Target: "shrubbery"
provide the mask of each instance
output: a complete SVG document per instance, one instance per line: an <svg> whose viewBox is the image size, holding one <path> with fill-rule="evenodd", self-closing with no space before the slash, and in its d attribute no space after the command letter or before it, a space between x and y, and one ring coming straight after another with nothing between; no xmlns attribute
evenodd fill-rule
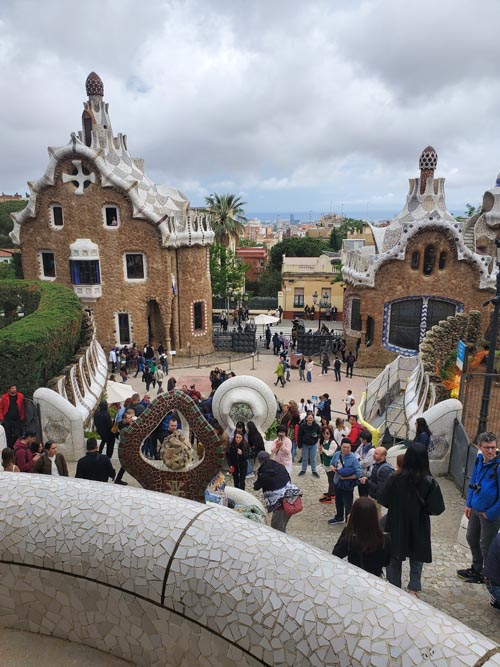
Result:
<svg viewBox="0 0 500 667"><path fill-rule="evenodd" d="M5 318L12 309L22 307L25 316L0 329L0 392L4 392L9 384L16 384L19 390L31 396L36 388L44 385L70 363L79 345L81 323L83 315L79 300L71 290L61 285L32 281L10 280L0 280L0 308Z"/></svg>

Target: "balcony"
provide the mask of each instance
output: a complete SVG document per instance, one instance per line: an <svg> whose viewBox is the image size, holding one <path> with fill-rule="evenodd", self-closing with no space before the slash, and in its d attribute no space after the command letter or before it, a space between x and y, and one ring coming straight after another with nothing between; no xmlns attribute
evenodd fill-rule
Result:
<svg viewBox="0 0 500 667"><path fill-rule="evenodd" d="M73 285L73 289L76 295L84 302L94 302L102 296L102 287L99 283L94 285Z"/></svg>

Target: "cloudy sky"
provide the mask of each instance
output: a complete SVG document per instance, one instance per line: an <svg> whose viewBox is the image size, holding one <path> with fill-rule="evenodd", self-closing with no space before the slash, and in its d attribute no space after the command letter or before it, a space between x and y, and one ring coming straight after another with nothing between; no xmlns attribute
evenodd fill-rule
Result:
<svg viewBox="0 0 500 667"><path fill-rule="evenodd" d="M248 213L338 212L375 218L397 213L403 204L409 177L418 175L418 156L431 143L439 153L438 175L446 177L448 210L461 214L466 202L477 204L500 170L500 2L496 0L423 0L408 3L397 0L172 0L92 0L69 2L62 0L1 0L0 11L0 192L26 191L25 181L38 179L47 164L46 147L66 144L71 131L79 130L85 78L94 69L103 79L114 131L127 133L130 152L145 159L148 172L155 181L180 187L196 206L211 192L236 192L246 200Z"/></svg>

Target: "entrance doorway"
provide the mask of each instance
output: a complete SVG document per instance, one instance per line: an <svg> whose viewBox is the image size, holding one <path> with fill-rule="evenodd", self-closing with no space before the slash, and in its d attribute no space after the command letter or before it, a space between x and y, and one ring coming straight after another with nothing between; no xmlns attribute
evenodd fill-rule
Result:
<svg viewBox="0 0 500 667"><path fill-rule="evenodd" d="M166 338L165 333L165 329L162 315L158 304L156 300L150 300L148 303L147 317L148 323L148 339L149 343L158 346L160 342L164 343Z"/></svg>

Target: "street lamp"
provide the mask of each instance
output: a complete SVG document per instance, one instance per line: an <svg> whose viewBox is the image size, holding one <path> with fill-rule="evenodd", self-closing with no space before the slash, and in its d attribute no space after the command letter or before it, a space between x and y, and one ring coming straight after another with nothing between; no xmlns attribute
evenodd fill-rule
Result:
<svg viewBox="0 0 500 667"><path fill-rule="evenodd" d="M486 431L489 413L489 406L491 395L491 388L495 366L495 351L499 325L500 307L500 239L495 239L496 249L496 264L497 268L496 285L496 293L494 298L484 303L483 306L489 305L490 303L494 305L493 315L491 321L489 341L489 351L487 359L486 374L484 381L478 429L477 435Z"/></svg>

